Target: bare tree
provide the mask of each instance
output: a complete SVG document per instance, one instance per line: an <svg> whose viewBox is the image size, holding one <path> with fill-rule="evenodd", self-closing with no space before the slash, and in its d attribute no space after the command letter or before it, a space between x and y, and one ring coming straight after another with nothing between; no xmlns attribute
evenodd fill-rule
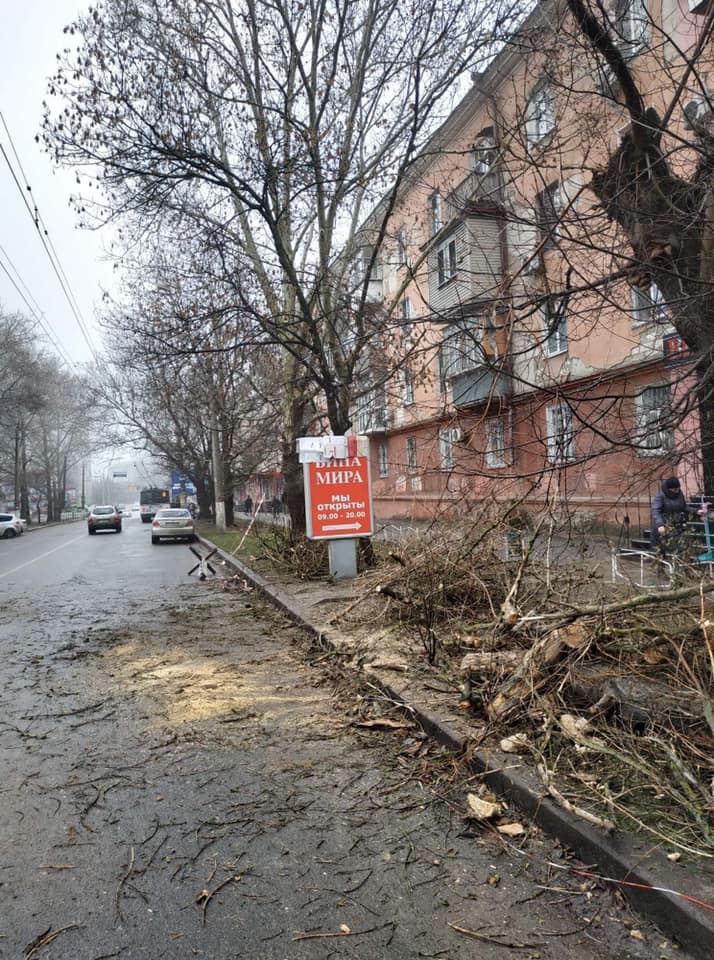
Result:
<svg viewBox="0 0 714 960"><path fill-rule="evenodd" d="M456 0L438 5L420 0L406 7L394 0L319 0L313 3L218 0L106 0L68 31L80 39L75 57L69 50L49 92L61 100L57 112L46 115L44 136L60 162L86 167L104 188L105 216L138 215L143 223L160 221L169 208L216 231L253 273L251 300L256 316L284 350L284 466L291 510L295 517L300 481L293 439L307 427L316 379L332 429L341 434L349 427L358 357L373 333L368 302L376 252L388 231L389 213L415 156L449 109L461 79L490 56L496 35L511 22L520 5L492 7L474 0ZM365 243L357 225L379 201L382 205L381 229Z"/></svg>
<svg viewBox="0 0 714 960"><path fill-rule="evenodd" d="M618 234L628 244L617 259L620 272L648 298L649 290L658 290L668 308L668 317L690 350L698 386L696 394L705 490L714 490L714 259L712 172L714 165L714 119L705 78L711 61L711 30L714 13L699 18L693 42L684 47L678 40L675 21L655 20L638 1L610 7L588 0L566 0L576 26L573 37L576 48L585 49L599 79L602 94L623 108L629 120L618 145L603 165L594 170L589 185Z"/></svg>

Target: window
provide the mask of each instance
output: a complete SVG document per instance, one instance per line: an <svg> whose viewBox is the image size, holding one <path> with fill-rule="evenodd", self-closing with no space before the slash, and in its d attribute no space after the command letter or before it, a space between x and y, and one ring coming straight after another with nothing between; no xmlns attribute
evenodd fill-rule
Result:
<svg viewBox="0 0 714 960"><path fill-rule="evenodd" d="M662 321L666 321L668 317L667 307L663 296L656 284L652 283L645 289L635 286L631 287L632 313L634 324L640 324Z"/></svg>
<svg viewBox="0 0 714 960"><path fill-rule="evenodd" d="M668 383L644 388L635 398L635 413L636 427L634 440L641 455L656 455L667 453L673 446L673 434L671 422L671 385Z"/></svg>
<svg viewBox="0 0 714 960"><path fill-rule="evenodd" d="M455 466L455 457L454 444L458 441L461 436L461 431L457 428L449 428L439 432L440 466L442 470L452 470Z"/></svg>
<svg viewBox="0 0 714 960"><path fill-rule="evenodd" d="M495 161L495 144L492 138L488 137L482 139L474 145L472 156L472 169L478 175L483 176L489 173Z"/></svg>
<svg viewBox="0 0 714 960"><path fill-rule="evenodd" d="M441 197L439 191L434 191L429 198L429 233L430 237L434 237L441 229L443 224L442 217Z"/></svg>
<svg viewBox="0 0 714 960"><path fill-rule="evenodd" d="M362 286L365 280L367 274L368 258L367 250L359 250L351 266L350 273L350 281L352 289L356 290Z"/></svg>
<svg viewBox="0 0 714 960"><path fill-rule="evenodd" d="M543 242L541 249L546 250L554 246L560 236L561 204L560 185L556 182L550 185L537 196L537 213L539 234Z"/></svg>
<svg viewBox="0 0 714 960"><path fill-rule="evenodd" d="M537 143L553 130L555 125L553 99L549 84L544 80L536 88L527 105L526 122L527 136L529 143Z"/></svg>
<svg viewBox="0 0 714 960"><path fill-rule="evenodd" d="M359 433L366 433L384 431L388 425L387 407L385 390L384 385L370 389L362 399L358 411Z"/></svg>
<svg viewBox="0 0 714 960"><path fill-rule="evenodd" d="M405 367L402 372L403 382L403 401L404 405L412 405L414 402L414 381L413 372L410 367Z"/></svg>
<svg viewBox="0 0 714 960"><path fill-rule="evenodd" d="M412 311L410 299L406 297L400 301L398 310L399 314L400 327L404 338L408 338L411 332L411 325Z"/></svg>
<svg viewBox="0 0 714 960"><path fill-rule="evenodd" d="M543 328L544 332L543 349L546 356L551 357L567 351L568 346L567 331L567 321L566 298L561 296L548 296L541 309L543 320Z"/></svg>
<svg viewBox="0 0 714 960"><path fill-rule="evenodd" d="M452 239L441 245L437 252L438 285L441 286L453 279L456 275L457 265L457 259L456 240Z"/></svg>
<svg viewBox="0 0 714 960"><path fill-rule="evenodd" d="M444 332L444 338L442 342L442 364L441 373L445 379L449 378L476 368L483 365L483 356L479 345L480 339L478 325L468 329L456 326L448 327Z"/></svg>
<svg viewBox="0 0 714 960"><path fill-rule="evenodd" d="M378 473L380 478L388 477L388 449L386 443L380 443L377 448L378 460Z"/></svg>
<svg viewBox="0 0 714 960"><path fill-rule="evenodd" d="M415 437L409 437L406 441L407 465L407 471L410 473L415 473L418 467L417 460L417 442Z"/></svg>
<svg viewBox="0 0 714 960"><path fill-rule="evenodd" d="M632 56L643 46L647 37L648 17L644 0L619 0L615 9L616 24L615 29L615 39L625 57Z"/></svg>
<svg viewBox="0 0 714 960"><path fill-rule="evenodd" d="M570 407L565 404L558 404L546 407L547 453L547 460L552 464L563 464L575 458L572 412Z"/></svg>
<svg viewBox="0 0 714 960"><path fill-rule="evenodd" d="M407 236L405 227L401 226L397 233L397 262L398 266L406 266L408 261L407 252Z"/></svg>
<svg viewBox="0 0 714 960"><path fill-rule="evenodd" d="M488 466L496 468L506 466L505 429L503 418L499 417L487 420L485 425L486 439L486 462Z"/></svg>

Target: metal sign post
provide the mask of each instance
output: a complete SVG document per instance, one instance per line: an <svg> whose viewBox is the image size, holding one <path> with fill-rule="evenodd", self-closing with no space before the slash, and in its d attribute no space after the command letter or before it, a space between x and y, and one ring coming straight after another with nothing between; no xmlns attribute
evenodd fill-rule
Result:
<svg viewBox="0 0 714 960"><path fill-rule="evenodd" d="M303 465L306 506L307 536L315 540L327 540L331 575L337 579L351 578L357 575L356 537L373 536L374 528L371 495L371 475L369 457L369 442L367 437L330 437L304 437L298 440L298 451Z"/></svg>

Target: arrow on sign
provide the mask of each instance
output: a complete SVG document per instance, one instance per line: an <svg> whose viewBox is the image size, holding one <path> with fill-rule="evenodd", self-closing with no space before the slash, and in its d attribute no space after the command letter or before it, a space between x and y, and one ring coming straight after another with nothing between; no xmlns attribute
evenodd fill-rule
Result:
<svg viewBox="0 0 714 960"><path fill-rule="evenodd" d="M362 524L356 522L351 524L346 524L324 525L322 529L326 531L347 530L358 530L362 528Z"/></svg>

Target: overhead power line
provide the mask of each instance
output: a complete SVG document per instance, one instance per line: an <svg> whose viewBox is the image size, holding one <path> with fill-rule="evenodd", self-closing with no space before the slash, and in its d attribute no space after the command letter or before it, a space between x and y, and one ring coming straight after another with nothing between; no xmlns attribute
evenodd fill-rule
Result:
<svg viewBox="0 0 714 960"><path fill-rule="evenodd" d="M72 366L73 362L61 342L56 336L47 322L43 312L30 292L4 248L0 245L0 252L5 259L16 276L17 280L13 277L8 268L0 258L0 267L26 305L36 324L40 326L51 344L65 362ZM25 292L21 289L20 285L24 288Z"/></svg>
<svg viewBox="0 0 714 960"><path fill-rule="evenodd" d="M0 110L0 118L21 176L24 183L24 189L4 146L0 142L0 150L28 213L34 224L41 242L68 304L92 356L97 359L97 353L79 306L45 223L41 215L25 173L3 114ZM28 193L32 198L32 206L27 200Z"/></svg>

